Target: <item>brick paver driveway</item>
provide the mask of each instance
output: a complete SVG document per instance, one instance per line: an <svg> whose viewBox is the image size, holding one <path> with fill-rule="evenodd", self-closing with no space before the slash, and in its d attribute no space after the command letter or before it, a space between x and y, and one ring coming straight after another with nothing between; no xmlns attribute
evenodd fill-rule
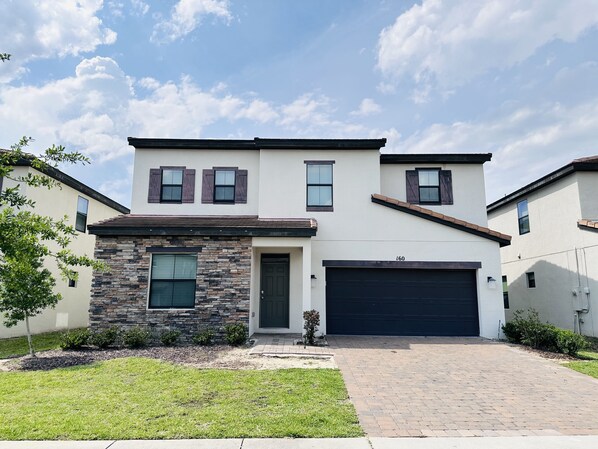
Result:
<svg viewBox="0 0 598 449"><path fill-rule="evenodd" d="M370 436L471 436L570 435L598 434L598 381L518 348L477 338L373 337L329 337L329 341L364 430Z"/></svg>

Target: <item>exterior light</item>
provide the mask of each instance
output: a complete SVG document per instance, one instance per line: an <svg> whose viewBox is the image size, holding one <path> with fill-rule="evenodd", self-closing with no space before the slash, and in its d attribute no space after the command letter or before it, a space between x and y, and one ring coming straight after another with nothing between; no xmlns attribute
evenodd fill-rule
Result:
<svg viewBox="0 0 598 449"><path fill-rule="evenodd" d="M493 290L496 289L497 281L493 277L489 276L487 278L488 288Z"/></svg>

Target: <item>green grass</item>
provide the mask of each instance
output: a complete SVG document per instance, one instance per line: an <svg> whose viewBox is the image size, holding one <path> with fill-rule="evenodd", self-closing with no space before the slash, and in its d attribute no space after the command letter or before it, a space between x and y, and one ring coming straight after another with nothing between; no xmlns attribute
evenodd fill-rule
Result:
<svg viewBox="0 0 598 449"><path fill-rule="evenodd" d="M29 350L26 337L16 337L14 338L0 339L0 359L22 356L28 354ZM61 332L51 332L34 335L32 338L33 340L33 346L36 351L41 351L55 349L59 349L60 338Z"/></svg>
<svg viewBox="0 0 598 449"><path fill-rule="evenodd" d="M115 439L231 438L236 437L353 437L363 435L353 405L349 402L340 371L329 369L244 370L196 369L144 358L127 358L110 360L92 365L46 371L0 373L0 440Z"/></svg>
<svg viewBox="0 0 598 449"><path fill-rule="evenodd" d="M566 366L572 369L595 378L598 378L598 338L585 336L589 346L585 351L580 351L577 356L584 361L577 361L568 363Z"/></svg>

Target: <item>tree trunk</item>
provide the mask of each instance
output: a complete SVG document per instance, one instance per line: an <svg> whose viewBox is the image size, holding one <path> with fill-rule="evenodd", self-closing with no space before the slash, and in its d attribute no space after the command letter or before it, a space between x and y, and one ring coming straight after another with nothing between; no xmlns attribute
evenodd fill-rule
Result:
<svg viewBox="0 0 598 449"><path fill-rule="evenodd" d="M29 347L29 352L32 357L36 357L36 355L33 347L31 334L30 329L29 320L29 316L25 315L26 330L27 334L27 339Z"/></svg>

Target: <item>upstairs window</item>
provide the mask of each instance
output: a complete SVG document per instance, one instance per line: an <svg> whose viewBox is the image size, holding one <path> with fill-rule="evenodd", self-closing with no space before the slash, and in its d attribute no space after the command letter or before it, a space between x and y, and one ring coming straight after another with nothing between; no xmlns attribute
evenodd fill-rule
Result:
<svg viewBox="0 0 598 449"><path fill-rule="evenodd" d="M182 202L183 178L183 169L162 169L161 194L161 202Z"/></svg>
<svg viewBox="0 0 598 449"><path fill-rule="evenodd" d="M148 203L194 203L195 179L195 170L184 167L161 167L159 168L150 169L148 196Z"/></svg>
<svg viewBox="0 0 598 449"><path fill-rule="evenodd" d="M517 204L518 222L519 234L522 235L530 232L529 214L528 209L528 204L527 200L523 200Z"/></svg>
<svg viewBox="0 0 598 449"><path fill-rule="evenodd" d="M313 162L307 162L307 211L333 211L333 162L321 162L315 161Z"/></svg>
<svg viewBox="0 0 598 449"><path fill-rule="evenodd" d="M215 170L214 199L214 203L235 203L235 170Z"/></svg>
<svg viewBox="0 0 598 449"><path fill-rule="evenodd" d="M240 169L236 167L214 167L211 169L204 169L202 175L202 185L201 202L205 204L247 204L247 190L248 170Z"/></svg>
<svg viewBox="0 0 598 449"><path fill-rule="evenodd" d="M434 205L453 205L452 173L450 170L442 170L439 168L417 168L416 170L406 170L406 201L411 204Z"/></svg>
<svg viewBox="0 0 598 449"><path fill-rule="evenodd" d="M195 304L196 272L197 270L197 256L194 254L153 254L152 259L151 278L149 308L193 308Z"/></svg>
<svg viewBox="0 0 598 449"><path fill-rule="evenodd" d="M439 170L434 169L430 170L418 170L418 183L420 204L440 204L440 183Z"/></svg>
<svg viewBox="0 0 598 449"><path fill-rule="evenodd" d="M87 218L88 212L88 207L89 201L83 197L79 196L78 198L76 219L75 228L77 231L84 232L86 231Z"/></svg>

